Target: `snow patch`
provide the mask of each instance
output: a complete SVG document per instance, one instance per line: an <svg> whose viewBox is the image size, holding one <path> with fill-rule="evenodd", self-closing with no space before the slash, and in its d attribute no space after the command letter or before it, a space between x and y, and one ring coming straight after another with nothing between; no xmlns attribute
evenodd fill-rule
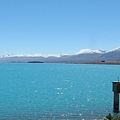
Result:
<svg viewBox="0 0 120 120"><path fill-rule="evenodd" d="M113 49L107 52L111 52L120 51L120 47Z"/></svg>
<svg viewBox="0 0 120 120"><path fill-rule="evenodd" d="M60 57L60 55L54 54L45 55L41 54L13 54L9 55L4 55L0 57L0 58L4 58L15 57L45 57L43 58L52 57Z"/></svg>
<svg viewBox="0 0 120 120"><path fill-rule="evenodd" d="M101 54L106 52L101 50L88 49L83 49L81 50L77 53L75 54L91 54L96 53Z"/></svg>

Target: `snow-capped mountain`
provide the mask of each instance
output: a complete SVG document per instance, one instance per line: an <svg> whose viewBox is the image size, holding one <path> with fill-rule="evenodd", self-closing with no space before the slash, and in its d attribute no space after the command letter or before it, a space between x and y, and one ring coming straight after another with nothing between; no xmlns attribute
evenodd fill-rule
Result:
<svg viewBox="0 0 120 120"><path fill-rule="evenodd" d="M81 50L75 54L73 55L56 55L52 54L50 55L34 54L35 55L28 54L24 55L20 54L16 55L9 55L1 56L0 58L0 62L25 62L38 61L46 63L82 63L91 62L112 61L120 61L120 48L118 48L108 51L99 50L89 49L85 49Z"/></svg>
<svg viewBox="0 0 120 120"><path fill-rule="evenodd" d="M111 50L100 56L102 59L109 61L119 61L120 59L120 48L116 48L116 49Z"/></svg>
<svg viewBox="0 0 120 120"><path fill-rule="evenodd" d="M101 50L88 49L83 49L81 50L77 53L75 54L91 54L96 53L101 54L106 52Z"/></svg>
<svg viewBox="0 0 120 120"><path fill-rule="evenodd" d="M108 51L109 52L120 52L120 47L119 47L117 48L116 48L112 50Z"/></svg>

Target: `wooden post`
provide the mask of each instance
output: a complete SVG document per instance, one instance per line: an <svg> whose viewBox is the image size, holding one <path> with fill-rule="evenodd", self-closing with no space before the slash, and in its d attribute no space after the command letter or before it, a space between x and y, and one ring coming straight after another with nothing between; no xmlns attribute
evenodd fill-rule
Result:
<svg viewBox="0 0 120 120"><path fill-rule="evenodd" d="M120 82L119 81L117 82L113 82L113 86L114 98L114 105L113 103L114 112L118 112L119 110L119 100L120 86Z"/></svg>
<svg viewBox="0 0 120 120"><path fill-rule="evenodd" d="M119 110L119 93L115 92L114 92L114 112L118 112Z"/></svg>

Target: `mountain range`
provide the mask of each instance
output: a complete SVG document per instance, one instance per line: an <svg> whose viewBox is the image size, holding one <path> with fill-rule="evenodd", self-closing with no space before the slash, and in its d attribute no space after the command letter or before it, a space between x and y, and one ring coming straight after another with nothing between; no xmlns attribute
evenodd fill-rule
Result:
<svg viewBox="0 0 120 120"><path fill-rule="evenodd" d="M5 55L0 57L0 62L5 63L7 62L12 63L108 63L115 62L113 63L120 62L120 48L116 48L116 49L108 51L99 50L89 49L85 49L81 50L77 53L72 55L49 55L47 56L39 54L31 55L32 54L22 55L23 54L19 55Z"/></svg>

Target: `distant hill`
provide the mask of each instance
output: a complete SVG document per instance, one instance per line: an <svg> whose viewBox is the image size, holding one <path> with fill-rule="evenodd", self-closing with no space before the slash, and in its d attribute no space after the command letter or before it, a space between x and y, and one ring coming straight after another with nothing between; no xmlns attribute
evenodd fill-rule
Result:
<svg viewBox="0 0 120 120"><path fill-rule="evenodd" d="M34 64L37 60L37 63L113 63L111 62L115 63L119 63L120 61L120 48L116 48L116 49L109 51L96 50L90 49L84 49L73 55L59 55L55 56L57 55L46 56L48 57L41 55L9 55L1 56L0 58L0 62L4 62L17 63L29 63L27 62L31 63L34 62Z"/></svg>

